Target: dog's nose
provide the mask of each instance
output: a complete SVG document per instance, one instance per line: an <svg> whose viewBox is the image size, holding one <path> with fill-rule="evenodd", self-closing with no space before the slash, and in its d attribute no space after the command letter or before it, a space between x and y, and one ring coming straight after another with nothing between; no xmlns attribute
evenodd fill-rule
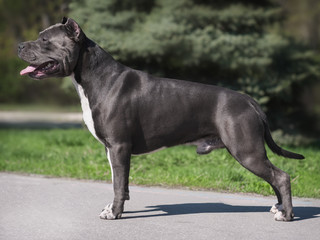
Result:
<svg viewBox="0 0 320 240"><path fill-rule="evenodd" d="M18 51L19 53L22 49L26 48L25 47L24 43L20 43L18 46Z"/></svg>

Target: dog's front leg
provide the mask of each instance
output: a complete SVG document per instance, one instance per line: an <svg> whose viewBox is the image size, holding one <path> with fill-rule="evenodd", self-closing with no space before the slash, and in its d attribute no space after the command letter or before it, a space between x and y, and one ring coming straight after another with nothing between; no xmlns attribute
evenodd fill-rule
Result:
<svg viewBox="0 0 320 240"><path fill-rule="evenodd" d="M105 208L100 215L100 218L105 219L114 219L121 218L122 212L123 214L124 204L125 200L129 200L129 190L128 186L129 182L130 158L131 154L131 144L117 144L107 149L107 153L110 165L112 172L112 177L114 192L114 200L112 204L108 204Z"/></svg>

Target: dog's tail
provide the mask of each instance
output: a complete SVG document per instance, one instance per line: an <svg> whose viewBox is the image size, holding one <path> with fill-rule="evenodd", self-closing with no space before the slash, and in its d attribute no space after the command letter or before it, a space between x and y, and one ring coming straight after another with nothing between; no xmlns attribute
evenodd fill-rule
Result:
<svg viewBox="0 0 320 240"><path fill-rule="evenodd" d="M261 109L259 105L252 99L250 97L250 102L252 106L257 113L261 119L263 123L265 131L264 133L264 137L266 142L268 146L272 151L278 155L288 158L297 159L302 159L306 158L302 155L288 151L283 149L275 143L271 135L271 134L268 123L267 118L265 114Z"/></svg>
<svg viewBox="0 0 320 240"><path fill-rule="evenodd" d="M298 159L302 159L306 158L302 155L288 151L283 149L275 143L271 135L269 127L267 122L262 122L264 123L265 131L265 140L269 148L275 153L281 156L283 156L287 158Z"/></svg>

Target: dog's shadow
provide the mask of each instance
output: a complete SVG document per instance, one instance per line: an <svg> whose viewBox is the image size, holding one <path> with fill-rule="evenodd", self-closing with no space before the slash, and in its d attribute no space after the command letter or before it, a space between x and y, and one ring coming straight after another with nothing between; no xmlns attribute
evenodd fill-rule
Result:
<svg viewBox="0 0 320 240"><path fill-rule="evenodd" d="M222 203L187 203L183 204L162 205L150 206L146 206L147 210L135 211L125 211L122 219L141 218L158 217L162 216L181 215L197 214L206 213L237 213L264 212L268 212L270 209L270 207L264 206L235 206ZM294 207L295 216L294 220L297 221L320 217L320 207L309 207L307 206L303 207ZM130 216L130 214L135 214L134 216ZM143 215L136 215L141 213ZM150 214L150 213L154 212L154 214ZM143 214L147 212L148 214Z"/></svg>

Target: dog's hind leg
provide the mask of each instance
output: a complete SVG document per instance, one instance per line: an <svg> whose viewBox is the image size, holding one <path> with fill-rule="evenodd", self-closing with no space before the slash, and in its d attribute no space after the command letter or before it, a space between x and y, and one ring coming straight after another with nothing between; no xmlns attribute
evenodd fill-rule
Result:
<svg viewBox="0 0 320 240"><path fill-rule="evenodd" d="M278 204L275 205L273 209L275 214L275 220L282 221L289 221L293 219L292 204L291 193L290 178L288 174L277 168L270 162L265 154L255 153L250 154L241 154L237 156L233 156L238 160L240 164L253 173L268 182L273 188L277 196L278 200ZM264 147L263 145L259 147Z"/></svg>
<svg viewBox="0 0 320 240"><path fill-rule="evenodd" d="M241 118L237 119L228 119L227 125L228 127L223 128L220 133L222 140L230 153L240 164L253 173L268 182L273 188L277 196L279 204L282 204L282 209L277 209L275 216L275 220L284 221L289 221L293 219L291 193L290 178L288 174L277 168L271 163L267 157L264 142L264 128L262 122L250 112Z"/></svg>
<svg viewBox="0 0 320 240"><path fill-rule="evenodd" d="M290 180L290 176L285 172L280 169L273 166L274 176L274 182L276 183L273 183L277 189L280 193L282 201L282 204L276 204L275 206L277 210L275 212L275 220L282 221L289 221L293 219L294 215L292 209L291 185Z"/></svg>
<svg viewBox="0 0 320 240"><path fill-rule="evenodd" d="M275 214L279 211L283 210L282 205L282 201L280 193L276 187L271 184L270 184L272 187L277 197L278 201L279 202L275 204L271 207L270 212L274 214Z"/></svg>

